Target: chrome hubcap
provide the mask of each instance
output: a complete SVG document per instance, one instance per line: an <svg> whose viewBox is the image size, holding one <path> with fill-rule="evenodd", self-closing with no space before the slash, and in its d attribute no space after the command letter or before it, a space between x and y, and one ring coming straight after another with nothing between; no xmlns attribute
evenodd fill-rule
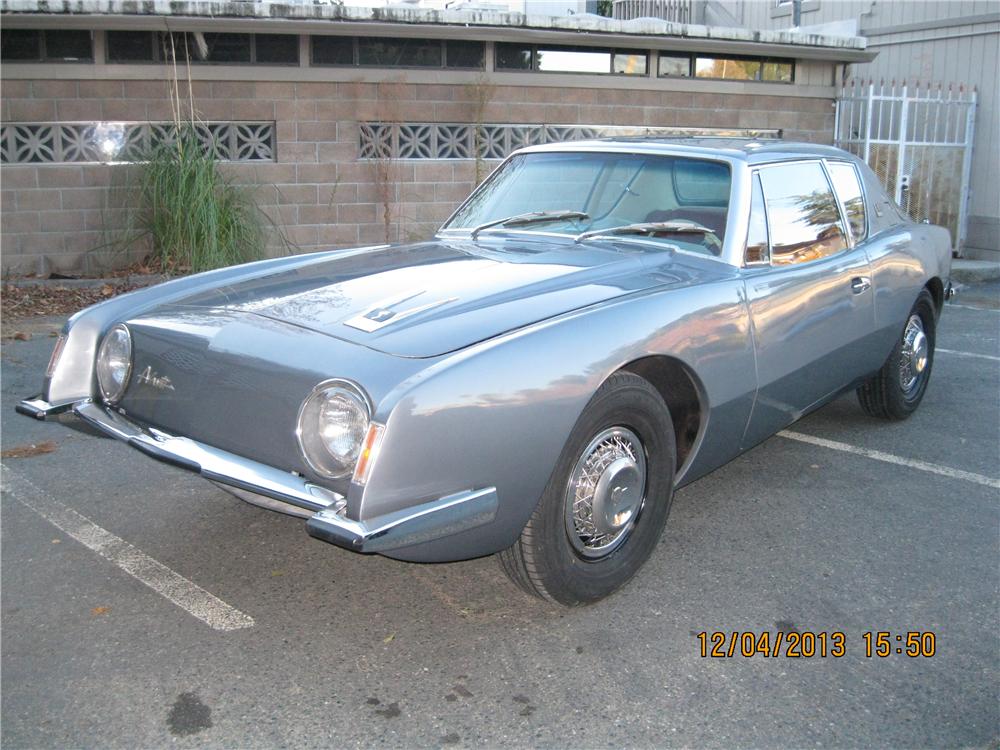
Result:
<svg viewBox="0 0 1000 750"><path fill-rule="evenodd" d="M568 537L575 550L583 557L592 560L608 555L625 541L633 528L644 503L646 482L646 462L644 449L638 436L627 428L618 426L606 429L593 438L581 454L570 477L565 500L565 521Z"/></svg>
<svg viewBox="0 0 1000 750"><path fill-rule="evenodd" d="M899 378L902 389L908 395L916 391L926 371L929 360L930 348L929 342L924 330L921 318L917 315L911 315L904 332L902 349L901 353Z"/></svg>

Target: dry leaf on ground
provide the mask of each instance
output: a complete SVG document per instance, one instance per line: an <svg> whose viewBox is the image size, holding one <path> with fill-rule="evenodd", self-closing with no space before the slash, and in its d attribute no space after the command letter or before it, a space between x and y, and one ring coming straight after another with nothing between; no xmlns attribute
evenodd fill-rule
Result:
<svg viewBox="0 0 1000 750"><path fill-rule="evenodd" d="M68 315L112 296L136 289L141 285L128 282L117 284L106 284L100 287L77 287L42 284L26 286L19 286L12 284L4 284L0 296L0 303L4 322L35 316ZM20 337L15 333L14 338Z"/></svg>

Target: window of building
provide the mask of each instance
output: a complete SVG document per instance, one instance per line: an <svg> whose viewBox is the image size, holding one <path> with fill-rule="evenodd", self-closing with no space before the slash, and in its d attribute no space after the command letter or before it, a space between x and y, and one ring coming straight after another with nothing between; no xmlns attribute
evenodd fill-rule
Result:
<svg viewBox="0 0 1000 750"><path fill-rule="evenodd" d="M794 62L787 60L764 60L762 68L762 75L761 80L769 82L793 83L794 79Z"/></svg>
<svg viewBox="0 0 1000 750"><path fill-rule="evenodd" d="M443 48L440 40L409 39L364 37L358 39L358 62L359 66L384 67L427 67L440 68L443 64Z"/></svg>
<svg viewBox="0 0 1000 750"><path fill-rule="evenodd" d="M311 41L311 59L313 65L324 65L351 66L355 65L355 51L354 38L350 37L324 36L312 36Z"/></svg>
<svg viewBox="0 0 1000 750"><path fill-rule="evenodd" d="M843 208L855 242L860 242L867 238L867 224L864 198L857 171L853 165L842 162L829 162L827 165L834 188Z"/></svg>
<svg viewBox="0 0 1000 750"><path fill-rule="evenodd" d="M692 55L676 55L660 53L658 63L658 75L661 77L691 77Z"/></svg>
<svg viewBox="0 0 1000 750"><path fill-rule="evenodd" d="M396 67L428 68L482 69L484 57L484 43L480 42L392 38L312 36L312 65L324 66Z"/></svg>
<svg viewBox="0 0 1000 750"><path fill-rule="evenodd" d="M838 253L847 247L846 234L842 225L836 199L821 165L817 161L781 165L764 169L759 172L766 208L771 247L771 261L773 265L789 265L812 261Z"/></svg>
<svg viewBox="0 0 1000 750"><path fill-rule="evenodd" d="M192 63L223 64L254 64L297 65L299 61L299 39L297 35L274 34L254 34L195 32L179 32L169 35L165 32L129 31L108 31L106 38L106 54L108 63L161 62L171 61L175 55L178 62L189 58Z"/></svg>
<svg viewBox="0 0 1000 750"><path fill-rule="evenodd" d="M480 42L460 41L448 41L445 45L445 66L449 68L458 68L479 69L483 68L484 54L484 43Z"/></svg>
<svg viewBox="0 0 1000 750"><path fill-rule="evenodd" d="M716 79L778 82L791 83L794 79L794 63L790 60L777 60L762 58L732 57L719 57L696 55L694 68L696 77Z"/></svg>
<svg viewBox="0 0 1000 750"><path fill-rule="evenodd" d="M125 62L143 62L158 60L154 52L154 34L147 32L113 31L106 31L106 53L107 61L112 63Z"/></svg>
<svg viewBox="0 0 1000 750"><path fill-rule="evenodd" d="M299 50L299 35L271 34L255 34L254 43L255 62L259 64L291 64L298 65L300 61Z"/></svg>
<svg viewBox="0 0 1000 750"><path fill-rule="evenodd" d="M93 62L92 32L87 30L38 30L4 29L0 33L0 58L4 62Z"/></svg>
<svg viewBox="0 0 1000 750"><path fill-rule="evenodd" d="M633 52L615 52L613 58L613 73L623 75L633 75L646 76L648 68L648 54L644 52L635 53Z"/></svg>
<svg viewBox="0 0 1000 750"><path fill-rule="evenodd" d="M530 70L545 72L634 75L646 76L648 71L648 53L644 51L616 50L604 48L496 43L495 66L497 70Z"/></svg>
<svg viewBox="0 0 1000 750"><path fill-rule="evenodd" d="M531 70L533 65L533 48L529 46L510 43L496 43L495 48L495 68L499 70Z"/></svg>

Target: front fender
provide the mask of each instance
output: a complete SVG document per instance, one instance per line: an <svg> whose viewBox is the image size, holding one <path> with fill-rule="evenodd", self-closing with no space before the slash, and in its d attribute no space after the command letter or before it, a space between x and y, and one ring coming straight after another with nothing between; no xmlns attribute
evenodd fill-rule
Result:
<svg viewBox="0 0 1000 750"><path fill-rule="evenodd" d="M79 311L68 319L61 334L66 338L55 370L44 380L42 397L52 404L64 404L90 397L95 391L93 363L101 336L113 324L128 317L135 317L157 306L173 302L197 292L214 289L239 280L264 276L281 271L327 261L334 254L353 254L370 251L372 247L343 251L334 251L264 260L225 268L176 279L121 295Z"/></svg>
<svg viewBox="0 0 1000 750"><path fill-rule="evenodd" d="M683 362L699 378L706 395L708 418L701 421L707 433L689 466L702 472L733 457L747 420L755 386L753 354L745 305L738 280L732 279L695 287L644 293L554 319L481 344L441 360L404 382L382 402L384 411L375 417L386 424L385 439L368 483L351 504L358 518L382 516L429 498L485 487L497 487L499 507L493 524L435 541L388 553L397 558L423 561L460 559L498 552L514 543L536 507L572 429L590 398L609 375L633 360L664 353Z"/></svg>

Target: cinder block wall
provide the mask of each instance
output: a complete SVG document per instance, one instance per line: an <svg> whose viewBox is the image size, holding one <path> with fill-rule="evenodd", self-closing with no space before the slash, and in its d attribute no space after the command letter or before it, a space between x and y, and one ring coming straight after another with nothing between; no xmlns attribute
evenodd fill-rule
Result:
<svg viewBox="0 0 1000 750"><path fill-rule="evenodd" d="M490 86L486 95L474 85L349 82L194 81L193 91L197 114L207 121L247 120L276 122L276 161L226 164L239 183L254 185L261 204L298 252L386 241L385 213L389 214L388 240L403 241L429 237L473 187L478 173L494 166L471 160L396 160L384 166L391 179L380 179L374 164L360 158L359 121L680 126L726 128L781 128L786 139L830 143L834 113L833 98L803 95L790 86L789 96L542 86ZM98 164L4 164L0 170L0 210L3 274L95 271L131 260L116 255L108 248L109 232L122 225L121 190L128 167ZM165 82L158 80L4 80L1 88L3 122L168 121L173 116Z"/></svg>

